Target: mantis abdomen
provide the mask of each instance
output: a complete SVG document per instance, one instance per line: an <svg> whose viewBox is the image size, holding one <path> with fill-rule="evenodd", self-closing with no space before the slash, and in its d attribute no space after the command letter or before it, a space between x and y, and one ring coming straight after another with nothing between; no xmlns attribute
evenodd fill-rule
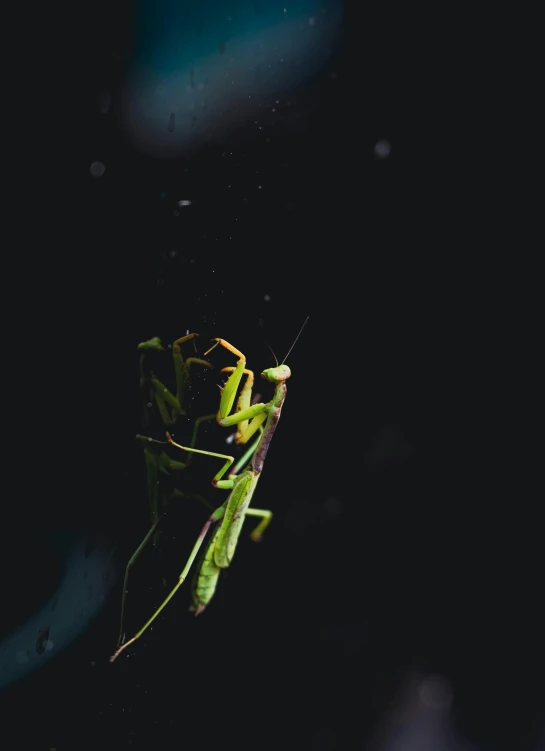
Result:
<svg viewBox="0 0 545 751"><path fill-rule="evenodd" d="M218 532L214 558L216 565L221 568L225 568L229 566L232 560L241 531L247 510L250 505L255 488L260 475L252 470L247 470L238 477L225 506L225 514L221 522L221 526Z"/></svg>
<svg viewBox="0 0 545 751"><path fill-rule="evenodd" d="M225 506L225 513L220 525L212 536L193 582L193 607L199 613L208 605L215 592L221 569L229 566L232 561L248 508L260 475L252 470L247 470L238 477Z"/></svg>
<svg viewBox="0 0 545 751"><path fill-rule="evenodd" d="M218 529L214 534L206 549L205 553L201 561L198 571L193 580L192 591L192 609L198 614L204 610L214 595L221 570L216 564L214 560L214 554L216 547L217 537L220 530Z"/></svg>

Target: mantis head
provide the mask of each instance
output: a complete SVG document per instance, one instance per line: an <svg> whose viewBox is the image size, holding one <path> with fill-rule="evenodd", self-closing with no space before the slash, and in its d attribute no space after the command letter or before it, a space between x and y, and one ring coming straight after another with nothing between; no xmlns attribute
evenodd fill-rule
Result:
<svg viewBox="0 0 545 751"><path fill-rule="evenodd" d="M138 344L137 349L142 350L155 350L164 351L164 347L162 346L161 341L159 337L153 337L153 338Z"/></svg>
<svg viewBox="0 0 545 751"><path fill-rule="evenodd" d="M276 383L287 380L291 375L291 370L287 365L283 364L278 366L264 370L261 374L261 377L271 382Z"/></svg>
<svg viewBox="0 0 545 751"><path fill-rule="evenodd" d="M261 377L273 383L279 383L288 379L291 375L291 371L289 367L284 364L287 358L291 352L309 318L308 315L295 340L290 348L281 365L278 365L278 361L271 348L272 353L275 358L276 363L276 367L270 368L265 370L261 373Z"/></svg>

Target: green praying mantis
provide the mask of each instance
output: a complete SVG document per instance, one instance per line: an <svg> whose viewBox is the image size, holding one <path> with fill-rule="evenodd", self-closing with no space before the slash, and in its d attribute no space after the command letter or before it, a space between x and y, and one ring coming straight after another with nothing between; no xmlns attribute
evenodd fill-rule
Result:
<svg viewBox="0 0 545 751"><path fill-rule="evenodd" d="M158 379L153 370L146 369L146 353L153 351L165 351L158 336L139 344L137 348L141 352L140 363L140 381L143 403L143 422L146 427L152 426L155 418L155 422L160 422L161 430L168 426L175 425L181 417L186 417L188 413L186 399L190 384L190 368L193 363L212 369L211 362L195 357L183 358L181 348L184 343L195 340L198 334L189 333L173 342L172 349L176 388L176 393L172 394L166 386ZM144 451L151 519L153 524L159 522L159 473L167 474L172 471L186 469L192 455L186 463L172 460L164 450L166 443L138 434L135 439ZM190 446L195 446L199 429L202 423L213 420L215 415L211 414L198 418L194 423Z"/></svg>
<svg viewBox="0 0 545 751"><path fill-rule="evenodd" d="M198 357L189 357L184 360L182 353L182 345L195 339L199 335L195 333L188 333L174 341L172 349L176 390L175 395L158 379L154 371L147 367L147 352L165 352L160 339L156 337L140 343L136 348L141 352L139 366L143 413L143 423L147 428L154 427L154 423L160 425L163 431L165 427L174 425L188 414L187 400L190 384L190 368L194 363L212 369L211 363ZM138 434L135 439L144 452L151 526L148 532L128 562L125 571L121 608L120 629L118 645L122 642L127 590L130 571L152 537L157 544L157 527L161 520L160 509L163 509L171 498L179 498L196 497L209 507L206 501L200 496L193 494L185 494L175 488L168 494L161 492L160 475L168 475L172 472L186 469L189 465L191 453L187 463L172 459L164 450L169 443ZM200 426L204 422L213 420L217 415L211 414L199 418L194 421L190 446L195 447Z"/></svg>
<svg viewBox="0 0 545 751"><path fill-rule="evenodd" d="M200 561L200 566L193 580L191 609L198 615L204 611L214 595L221 570L229 567L233 559L244 521L247 516L258 517L260 521L251 534L253 541L259 541L272 519L272 511L265 509L249 508L262 472L266 456L274 433L277 427L287 392L286 383L292 372L285 362L308 320L308 316L282 364L262 371L261 377L274 384L274 393L270 402L251 404L254 373L246 368L246 356L224 339L215 338L215 344L205 353L206 357L216 346L220 345L239 358L236 366L223 368L222 372L231 374L221 391L220 404L216 419L221 427L236 426L235 443L244 445L258 432L258 437L228 474L227 479L222 479L235 462L234 457L178 444L167 431L167 440L179 450L215 457L225 461L212 480L212 485L217 488L230 491L228 498L207 519L175 586L141 629L130 639L118 648L109 660L113 663L123 651L141 637L175 595L186 579L213 524L217 525L208 541ZM244 375L246 380L239 394L236 411L232 413L237 391Z"/></svg>
<svg viewBox="0 0 545 751"><path fill-rule="evenodd" d="M151 420L150 410L155 406L164 425L175 424L180 416L187 416L187 410L185 397L189 387L189 380L190 368L192 364L198 364L208 368L212 368L212 364L202 358L190 357L183 359L181 348L184 343L195 340L199 335L195 333L189 333L175 340L172 346L173 362L176 386L176 392L174 396L168 389L156 376L154 371L146 369L146 353L153 351L165 352L160 339L156 337L140 343L136 348L141 352L140 361L140 381L143 399L144 424L148 424Z"/></svg>

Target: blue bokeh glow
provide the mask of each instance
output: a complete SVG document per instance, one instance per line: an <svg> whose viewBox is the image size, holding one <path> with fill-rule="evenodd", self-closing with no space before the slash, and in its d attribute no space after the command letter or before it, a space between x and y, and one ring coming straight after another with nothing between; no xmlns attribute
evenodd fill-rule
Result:
<svg viewBox="0 0 545 751"><path fill-rule="evenodd" d="M213 142L238 125L273 108L276 98L286 94L310 80L323 70L338 44L341 26L341 3L337 0L270 0L260 2L251 0L210 0L198 4L182 2L144 0L137 22L136 44L132 65L122 93L121 118L123 127L132 142L141 150L158 155L172 156L206 142Z"/></svg>

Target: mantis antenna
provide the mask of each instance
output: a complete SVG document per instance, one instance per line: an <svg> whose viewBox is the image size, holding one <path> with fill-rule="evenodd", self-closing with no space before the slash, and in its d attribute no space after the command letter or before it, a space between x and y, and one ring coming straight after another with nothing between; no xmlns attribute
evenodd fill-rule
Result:
<svg viewBox="0 0 545 751"><path fill-rule="evenodd" d="M310 317L311 316L307 316L293 343L288 351L288 352L285 357L282 364L284 364L295 345L301 334L304 328Z"/></svg>
<svg viewBox="0 0 545 751"><path fill-rule="evenodd" d="M276 364L277 368L278 366L278 361L276 356L270 344L266 345L268 346L275 360Z"/></svg>

